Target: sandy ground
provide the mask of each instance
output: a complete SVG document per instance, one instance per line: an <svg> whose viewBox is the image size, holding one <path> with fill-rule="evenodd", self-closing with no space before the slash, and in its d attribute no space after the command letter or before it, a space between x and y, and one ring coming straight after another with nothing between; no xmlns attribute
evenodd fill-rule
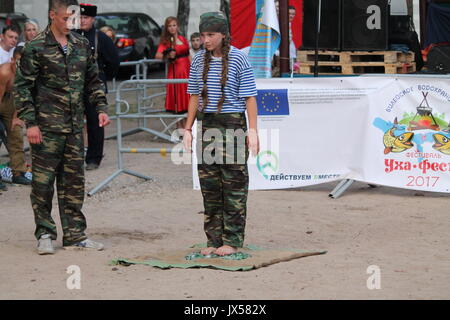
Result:
<svg viewBox="0 0 450 320"><path fill-rule="evenodd" d="M125 167L153 177L151 182L124 175L119 176L103 191L86 198L84 209L88 222L88 236L105 244L107 250L100 252L63 250L60 237L56 243L57 253L50 256L39 256L36 252L36 241L33 236L34 222L29 197L30 187L9 185L9 190L0 195L0 299L265 299L450 299L450 243L449 195L419 192L382 187L373 189L362 183L355 183L340 199L332 199L327 196L337 183L333 183L292 190L268 191L252 191L249 196L246 243L268 248L295 248L309 250L326 250L327 254L298 259L247 272L231 272L208 269L178 269L162 270L145 266L110 266L109 261L119 257L133 257L151 254L164 249L178 249L206 241L203 231L202 200L200 192L192 189L191 167L187 165L178 166L159 154L139 154L125 156ZM116 171L116 140L107 140L105 147L105 158L99 170L86 172L86 192ZM126 145L133 147L171 147L166 142L156 141L149 134L141 133L125 138ZM70 265L79 265L81 272L81 289L69 290L65 284L70 275L66 272ZM367 288L368 267L374 265L380 267L381 289L371 290ZM53 213L61 237L61 229L55 199ZM108 128L108 133L114 132L114 125Z"/></svg>

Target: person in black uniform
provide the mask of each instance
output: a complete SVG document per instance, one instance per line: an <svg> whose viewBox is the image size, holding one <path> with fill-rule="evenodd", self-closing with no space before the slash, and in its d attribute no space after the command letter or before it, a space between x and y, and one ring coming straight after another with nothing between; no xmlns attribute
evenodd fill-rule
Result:
<svg viewBox="0 0 450 320"><path fill-rule="evenodd" d="M118 71L120 62L113 41L104 33L98 30L94 27L95 17L97 14L97 6L83 3L80 6L81 20L79 33L84 36L89 40L94 57L98 64L99 70L99 76L105 85L105 93L107 93L106 81L114 78ZM87 126L88 146L85 159L86 163L86 170L90 170L97 169L101 162L103 156L104 138L104 128L99 126L97 113L90 103L86 96L84 100L85 106L85 111Z"/></svg>

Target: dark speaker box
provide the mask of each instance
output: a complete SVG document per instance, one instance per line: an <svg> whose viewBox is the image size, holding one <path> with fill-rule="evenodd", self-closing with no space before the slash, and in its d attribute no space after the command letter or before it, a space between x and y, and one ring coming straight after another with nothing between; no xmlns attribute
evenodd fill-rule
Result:
<svg viewBox="0 0 450 320"><path fill-rule="evenodd" d="M412 17L408 15L390 15L389 18L389 35L394 34L398 34L403 33L414 30Z"/></svg>
<svg viewBox="0 0 450 320"><path fill-rule="evenodd" d="M431 72L446 74L450 73L450 45L436 46L432 48L429 52L427 56L427 61L426 66L428 71Z"/></svg>
<svg viewBox="0 0 450 320"><path fill-rule="evenodd" d="M390 10L388 0L342 0L342 50L359 50L363 51L380 50L388 50L388 36L389 32L388 23Z"/></svg>
<svg viewBox="0 0 450 320"><path fill-rule="evenodd" d="M340 50L341 36L341 0L322 0L321 11L321 27L319 39L319 49L324 50ZM317 23L318 11L318 0L303 0L303 29L302 50L314 50L316 47Z"/></svg>

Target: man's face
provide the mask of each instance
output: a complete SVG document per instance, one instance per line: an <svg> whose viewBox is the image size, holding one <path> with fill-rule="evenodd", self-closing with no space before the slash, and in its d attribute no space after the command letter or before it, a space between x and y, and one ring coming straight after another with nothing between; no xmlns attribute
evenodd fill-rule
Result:
<svg viewBox="0 0 450 320"><path fill-rule="evenodd" d="M196 37L192 39L191 40L191 46L194 50L198 50L199 49L201 45L201 41L200 37Z"/></svg>
<svg viewBox="0 0 450 320"><path fill-rule="evenodd" d="M84 15L81 15L80 20L80 26L81 30L85 31L89 31L93 26L95 21L95 17L88 16Z"/></svg>
<svg viewBox="0 0 450 320"><path fill-rule="evenodd" d="M10 30L9 30L5 32L7 33L1 35L1 41L3 48L7 51L9 51L17 45L18 39L19 36L17 32Z"/></svg>
<svg viewBox="0 0 450 320"><path fill-rule="evenodd" d="M52 26L59 32L65 35L69 34L72 28L71 22L69 18L72 16L72 12L68 12L67 7L58 7L57 9L53 10L50 11L50 18L52 22Z"/></svg>
<svg viewBox="0 0 450 320"><path fill-rule="evenodd" d="M296 10L294 9L289 9L289 22L292 22L294 19L296 14Z"/></svg>

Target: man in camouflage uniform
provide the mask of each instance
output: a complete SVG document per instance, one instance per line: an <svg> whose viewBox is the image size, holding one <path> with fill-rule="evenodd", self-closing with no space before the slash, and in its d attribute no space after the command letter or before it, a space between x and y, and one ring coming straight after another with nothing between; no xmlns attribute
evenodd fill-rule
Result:
<svg viewBox="0 0 450 320"><path fill-rule="evenodd" d="M107 103L101 82L98 77L98 68L92 57L88 40L70 30L68 22L72 12L69 7L78 4L76 0L52 0L49 13L51 24L34 39L26 44L15 79L14 96L19 118L24 121L27 129L27 136L31 146L33 178L32 182L31 201L35 217L36 228L35 235L38 240L38 254L54 254L52 240L56 240L56 226L51 216L54 182L56 177L58 202L63 232L63 246L88 248L103 250L103 245L88 239L84 232L86 228L86 219L81 211L84 199L84 148L82 134L84 114L83 96L86 92L99 113L99 124L102 128L110 122L106 113Z"/></svg>

